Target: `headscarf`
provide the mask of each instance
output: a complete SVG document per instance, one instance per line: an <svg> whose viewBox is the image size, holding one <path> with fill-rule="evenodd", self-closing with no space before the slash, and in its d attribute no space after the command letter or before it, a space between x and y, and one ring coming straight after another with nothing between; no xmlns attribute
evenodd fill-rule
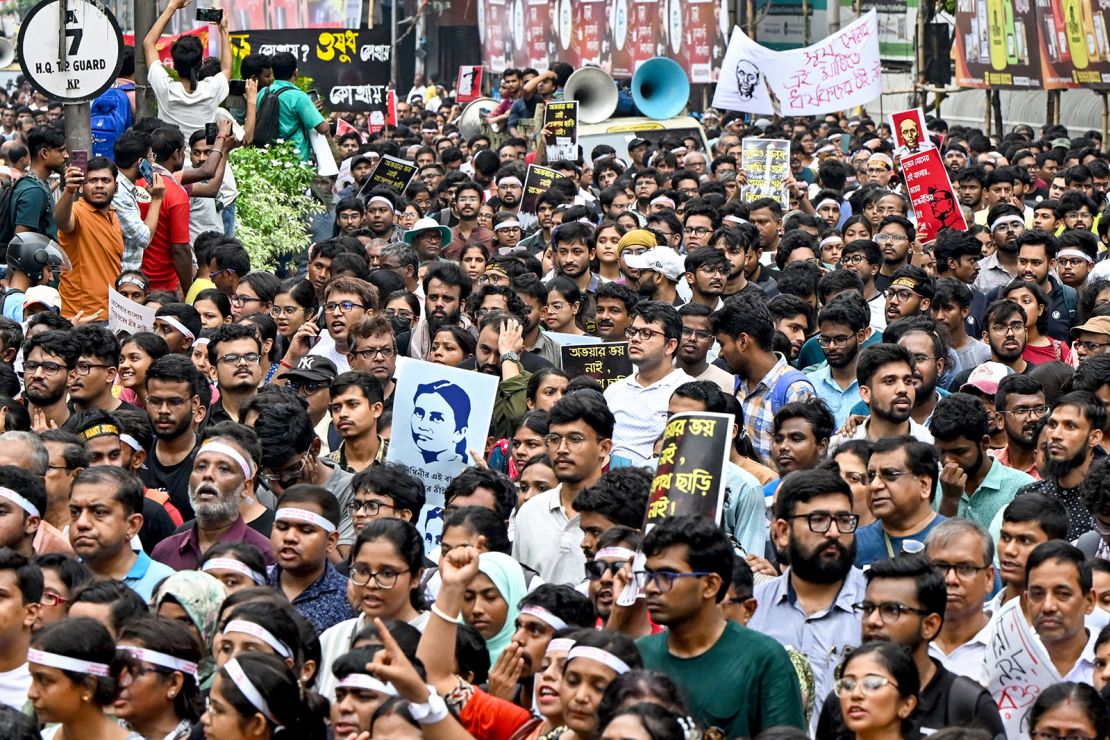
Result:
<svg viewBox="0 0 1110 740"><path fill-rule="evenodd" d="M494 552L487 552L480 555L479 564L479 571L488 577L508 606L504 623L499 631L492 637L486 640L486 644L492 666L497 661L504 649L508 647L515 630L515 623L519 610L519 602L528 592L522 568L516 560L506 554Z"/></svg>
<svg viewBox="0 0 1110 740"><path fill-rule="evenodd" d="M220 606L228 594L224 585L216 578L208 573L200 571L180 571L166 578L160 585L154 595L152 611L156 612L166 600L171 598L182 607L201 635L205 645L205 658L199 666L199 678L203 686L208 684L214 672L214 664L210 658L212 641L215 634Z"/></svg>

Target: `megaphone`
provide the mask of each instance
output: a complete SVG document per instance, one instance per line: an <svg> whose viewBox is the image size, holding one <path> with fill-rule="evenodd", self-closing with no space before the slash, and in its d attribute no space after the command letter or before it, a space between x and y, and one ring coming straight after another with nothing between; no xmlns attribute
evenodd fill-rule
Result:
<svg viewBox="0 0 1110 740"><path fill-rule="evenodd" d="M643 63L635 72L632 80L631 91L636 105L643 115L655 119L667 119L678 115L687 105L690 92L690 84L685 72L679 64L673 60L665 57L654 57Z"/></svg>
<svg viewBox="0 0 1110 740"><path fill-rule="evenodd" d="M589 66L575 71L569 78L564 88L564 99L578 101L578 119L584 123L600 123L610 118L616 110L618 101L618 91L615 81L600 68Z"/></svg>
<svg viewBox="0 0 1110 740"><path fill-rule="evenodd" d="M479 98L466 105L459 117L458 126L460 133L464 139L469 140L482 133L483 117L488 115L498 106L498 102L491 98Z"/></svg>
<svg viewBox="0 0 1110 740"><path fill-rule="evenodd" d="M12 64L15 59L16 55L15 45L5 38L0 37L0 68L5 68Z"/></svg>

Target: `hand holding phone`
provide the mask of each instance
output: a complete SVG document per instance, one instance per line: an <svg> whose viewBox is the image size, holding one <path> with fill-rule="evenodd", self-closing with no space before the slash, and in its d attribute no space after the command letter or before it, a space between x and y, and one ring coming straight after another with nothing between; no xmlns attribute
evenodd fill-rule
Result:
<svg viewBox="0 0 1110 740"><path fill-rule="evenodd" d="M80 170L83 174L87 174L89 155L88 151L80 150L75 150L70 153L70 166Z"/></svg>
<svg viewBox="0 0 1110 740"><path fill-rule="evenodd" d="M229 80L229 95L244 96L246 92L246 80Z"/></svg>
<svg viewBox="0 0 1110 740"><path fill-rule="evenodd" d="M214 122L205 123L205 137L206 143L210 146L214 145L218 134L218 124Z"/></svg>
<svg viewBox="0 0 1110 740"><path fill-rule="evenodd" d="M197 8L196 13L196 21L202 22L218 24L222 22L224 15L223 9L209 8Z"/></svg>
<svg viewBox="0 0 1110 740"><path fill-rule="evenodd" d="M154 175L153 169L148 160L144 159L141 159L138 164L139 175L149 184L153 183Z"/></svg>

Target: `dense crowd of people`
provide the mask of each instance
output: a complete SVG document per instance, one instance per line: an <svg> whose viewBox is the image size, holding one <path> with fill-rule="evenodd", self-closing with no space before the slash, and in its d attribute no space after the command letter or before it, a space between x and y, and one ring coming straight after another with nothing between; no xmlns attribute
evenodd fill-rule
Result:
<svg viewBox="0 0 1110 740"><path fill-rule="evenodd" d="M888 124L863 115L773 120L703 111L700 131L591 147L575 160L547 160L542 105L561 96L570 68L505 70L484 133L464 139L450 91L420 84L397 102L398 125L369 131L366 115L326 114L298 85L294 56L249 54L239 65L245 97L233 96L226 23L220 27L222 56L208 58L194 36L174 41L171 72L158 61L156 41L184 0L173 0L142 43L158 113L133 120L102 155L75 162L65 143L63 107L25 85L0 112L0 242L5 244L0 350L0 736L15 739L541 738L548 740L723 738L1110 739L1110 260L1110 160L1096 131L1071 139L1064 128L1016 126L1002 138L928 118L968 226L922 242ZM498 379L487 443L433 501L418 471L389 457L399 357L458 368ZM260 269L237 233L233 148L290 140L311 164L315 132L334 150L341 172L312 189L324 206L277 272ZM721 517L675 516L643 531L667 419L683 411L732 417ZM786 199L745 197L744 138L791 141ZM633 374L606 384L563 370L563 346L626 341ZM150 332L109 329L109 288L155 312ZM384 155L414 162L418 172L402 193L368 180ZM541 163L562 175L525 207L527 165ZM114 100L134 106L130 48ZM1017 634L1026 651L1002 660L996 646ZM1010 684L1024 658L1039 665L1034 678ZM440 541L424 536L430 520L443 520Z"/></svg>

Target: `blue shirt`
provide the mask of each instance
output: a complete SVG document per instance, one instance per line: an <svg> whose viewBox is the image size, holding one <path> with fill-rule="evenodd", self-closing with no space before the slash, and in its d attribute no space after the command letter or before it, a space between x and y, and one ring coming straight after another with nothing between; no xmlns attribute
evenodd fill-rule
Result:
<svg viewBox="0 0 1110 740"><path fill-rule="evenodd" d="M806 374L814 386L818 398L825 402L834 416L836 423L836 429L842 429L847 420L853 407L858 403L862 403L859 391L858 380L853 379L848 388L842 390L837 382L832 378L831 367L826 364Z"/></svg>
<svg viewBox="0 0 1110 740"><path fill-rule="evenodd" d="M903 552L904 544L908 541L917 541L922 547L917 551L923 551L926 537L931 530L945 520L944 516L937 514L926 526L917 532L903 537L890 537L882 530L882 521L876 521L859 528L856 532L856 540L857 552L855 565L861 568L872 563L892 557Z"/></svg>
<svg viewBox="0 0 1110 740"><path fill-rule="evenodd" d="M153 560L144 552L137 551L137 559L123 579L123 583L129 587L139 595L145 603L149 603L153 596L154 588L164 579L174 574L175 570L168 566Z"/></svg>
<svg viewBox="0 0 1110 740"><path fill-rule="evenodd" d="M326 562L324 571L320 577L292 600L292 604L316 629L319 634L335 624L358 616L347 601L347 578L337 572L330 562ZM281 590L279 579L281 569L277 566L273 566L268 569L268 584L277 590Z"/></svg>

